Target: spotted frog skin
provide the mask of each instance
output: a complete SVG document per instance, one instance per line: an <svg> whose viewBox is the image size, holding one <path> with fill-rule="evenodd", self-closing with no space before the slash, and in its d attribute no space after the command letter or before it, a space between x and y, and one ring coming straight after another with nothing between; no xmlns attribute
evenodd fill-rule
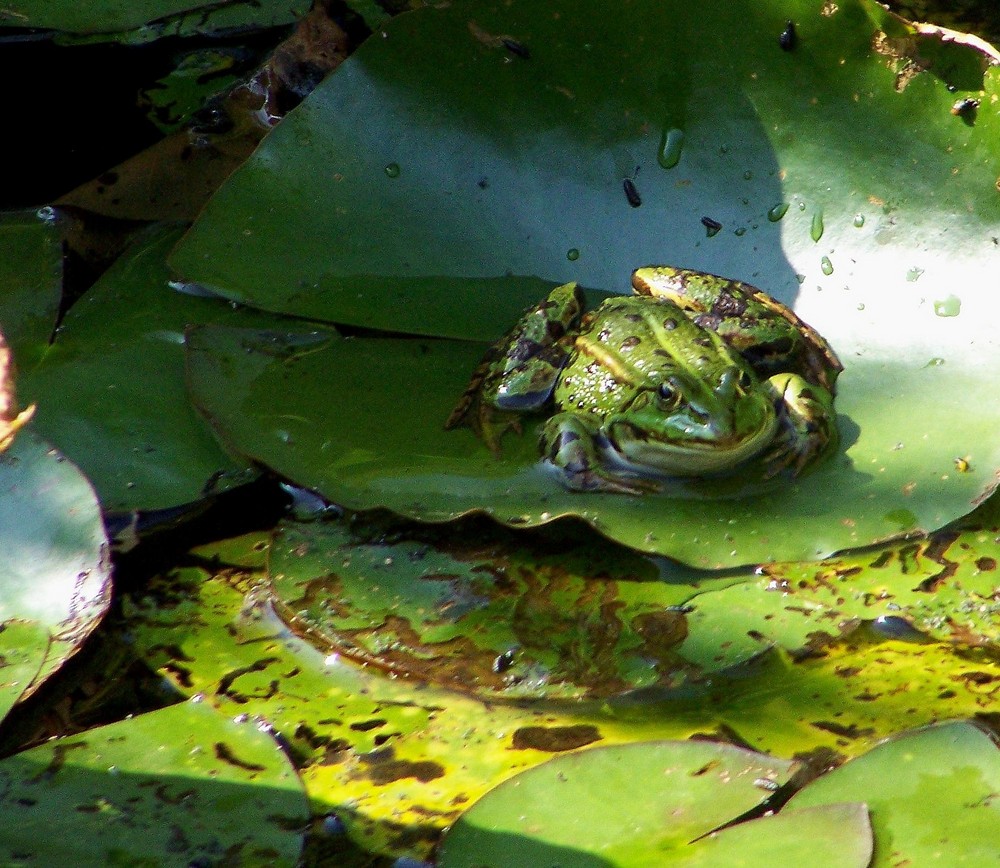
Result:
<svg viewBox="0 0 1000 868"><path fill-rule="evenodd" d="M753 459L763 461L765 476L799 475L836 446L837 434L833 397L841 363L824 339L786 307L754 286L712 275L663 265L637 269L632 276L633 295L608 298L595 310L584 313L584 295L573 282L556 288L487 353L445 427L469 424L497 457L506 430L520 431L522 416L549 414L541 429L539 444L542 457L570 490L640 494L658 490L665 478L724 474Z"/></svg>

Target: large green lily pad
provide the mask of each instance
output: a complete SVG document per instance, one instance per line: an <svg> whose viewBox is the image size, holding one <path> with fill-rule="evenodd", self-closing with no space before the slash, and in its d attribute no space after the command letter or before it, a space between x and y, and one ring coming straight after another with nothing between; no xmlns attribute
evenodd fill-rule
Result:
<svg viewBox="0 0 1000 868"><path fill-rule="evenodd" d="M997 830L1000 826L1000 804L996 798L1000 787L1000 751L995 740L983 731L965 722L940 725L897 736L813 782L789 801L788 808L829 805L848 800L862 799L869 805L876 844L872 868L906 865L957 865L980 866L997 864Z"/></svg>
<svg viewBox="0 0 1000 868"><path fill-rule="evenodd" d="M0 762L1 802L6 820L0 834L0 857L5 864L77 865L81 866L229 864L253 866L297 864L308 808L302 786L288 760L271 737L249 719L233 721L205 704L187 702L41 745Z"/></svg>
<svg viewBox="0 0 1000 868"><path fill-rule="evenodd" d="M15 701L30 694L81 646L103 617L110 603L111 585L108 545L99 507L92 488L76 467L29 428L19 433L11 447L0 455L0 536L3 552L0 564L0 717Z"/></svg>
<svg viewBox="0 0 1000 868"><path fill-rule="evenodd" d="M282 404L294 445L275 457L270 435L229 437L253 457L351 507L385 506L422 519L441 520L480 508L506 522L534 524L576 514L615 539L706 567L814 558L897 535L935 529L967 511L995 485L1000 407L977 398L990 393L998 348L991 326L1000 316L990 276L998 260L1000 119L994 109L1000 75L978 49L920 34L869 0L724 3L702 10L680 0L635 2L612 15L598 2L520 3L459 2L398 17L311 94L216 195L171 258L179 272L234 299L276 311L425 335L493 339L555 282L574 279L598 291L625 292L634 266L661 261L745 279L785 301L829 339L847 367L839 382L840 452L813 474L774 487L673 486L660 498L570 494L536 468L533 425L521 439L509 434L498 462L465 431L440 430L479 354L470 345L361 341L327 346L289 375L298 390L326 391L326 404L258 389L252 401ZM677 163L660 145L675 129L684 136ZM790 17L798 35L794 50L783 52L778 39ZM951 105L963 95L981 98L981 107L953 114ZM242 424L208 407L228 435ZM632 208L622 188L628 178L642 202ZM710 238L701 217L723 225Z"/></svg>

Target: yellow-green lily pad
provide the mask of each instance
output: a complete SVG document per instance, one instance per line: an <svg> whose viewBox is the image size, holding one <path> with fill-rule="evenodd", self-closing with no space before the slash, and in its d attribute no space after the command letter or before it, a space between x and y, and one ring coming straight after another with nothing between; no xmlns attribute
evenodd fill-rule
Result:
<svg viewBox="0 0 1000 868"><path fill-rule="evenodd" d="M1000 77L987 48L920 32L870 0L733 2L701 8L679 0L643 0L609 13L601 1L490 4L469 0L398 16L317 88L217 193L170 259L179 273L236 300L281 313L384 330L492 341L553 284L573 279L597 292L627 293L630 270L648 263L670 263L750 281L785 302L829 340L846 366L837 386L841 450L813 473L759 489L716 483L679 484L654 497L570 493L537 466L534 423L505 438L499 461L466 430L441 430L484 346L391 339L358 340L322 347L288 370L284 391L268 393L263 375L249 395L287 421L254 435L235 398L198 396L229 442L282 474L352 508L383 506L416 518L439 521L480 509L507 523L535 525L572 514L619 541L709 569L765 561L814 559L902 534L933 530L966 513L993 488L1000 463L997 410L978 396L990 394L998 346L992 325L1000 316L991 276L998 260L1000 117L995 109ZM791 18L797 39L784 51L780 38ZM222 389L247 395L236 371ZM980 100L977 111L951 109L962 98ZM273 440L279 427L289 438L280 451Z"/></svg>

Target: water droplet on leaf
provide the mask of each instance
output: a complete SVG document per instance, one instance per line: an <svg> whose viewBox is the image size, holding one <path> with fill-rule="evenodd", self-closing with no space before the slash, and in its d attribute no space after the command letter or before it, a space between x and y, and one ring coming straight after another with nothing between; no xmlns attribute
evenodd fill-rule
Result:
<svg viewBox="0 0 1000 868"><path fill-rule="evenodd" d="M384 170L386 175L390 178L397 178L400 174L400 167L397 163L393 162L385 166Z"/></svg>
<svg viewBox="0 0 1000 868"><path fill-rule="evenodd" d="M821 269L824 275L828 276L832 274L834 270L832 262L828 256L823 256L821 260Z"/></svg>
<svg viewBox="0 0 1000 868"><path fill-rule="evenodd" d="M961 301L956 295L950 295L945 298L934 302L934 313L940 317L953 317L959 315L961 308Z"/></svg>
<svg viewBox="0 0 1000 868"><path fill-rule="evenodd" d="M658 163L665 169L670 169L677 165L680 159L684 140L684 132L677 128L671 128L664 131L657 156Z"/></svg>
<svg viewBox="0 0 1000 868"><path fill-rule="evenodd" d="M783 202L775 205L768 211L767 215L769 222L779 222L785 215L789 208L789 204Z"/></svg>
<svg viewBox="0 0 1000 868"><path fill-rule="evenodd" d="M810 236L814 242L818 242L822 238L824 231L824 222L822 210L817 210L813 215L811 223Z"/></svg>

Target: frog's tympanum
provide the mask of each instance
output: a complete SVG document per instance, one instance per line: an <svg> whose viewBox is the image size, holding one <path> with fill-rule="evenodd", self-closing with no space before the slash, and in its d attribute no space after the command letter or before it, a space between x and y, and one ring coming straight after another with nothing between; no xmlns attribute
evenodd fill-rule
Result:
<svg viewBox="0 0 1000 868"><path fill-rule="evenodd" d="M497 456L504 431L520 431L522 416L548 414L540 433L540 451L569 489L637 494L659 490L662 478L724 474L753 459L762 463L767 478L786 471L795 477L835 447L837 434L833 401L835 379L843 367L826 341L789 309L754 286L699 272L661 266L640 268L631 276L635 295L607 298L596 310L584 313L584 296L574 282L559 287L522 317L513 330L487 353L445 427L469 424Z"/></svg>

